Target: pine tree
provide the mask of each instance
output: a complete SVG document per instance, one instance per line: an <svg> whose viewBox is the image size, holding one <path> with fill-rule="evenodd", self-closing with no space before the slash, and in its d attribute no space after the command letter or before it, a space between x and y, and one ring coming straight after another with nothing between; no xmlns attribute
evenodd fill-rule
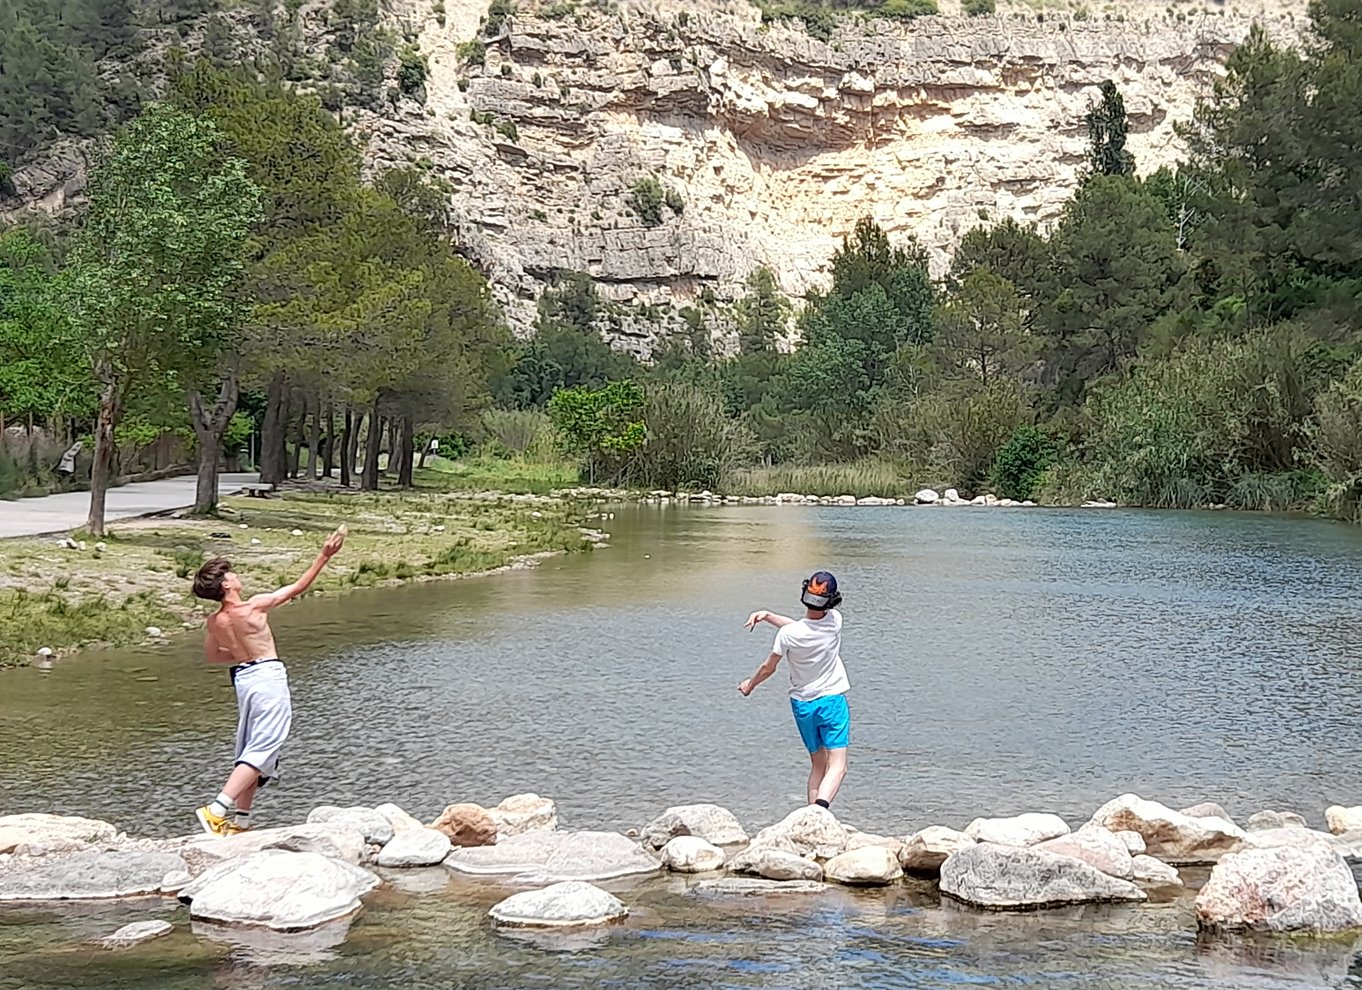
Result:
<svg viewBox="0 0 1362 990"><path fill-rule="evenodd" d="M1086 117L1089 139L1089 176L1105 175L1112 176L1134 174L1135 158L1126 149L1128 122L1123 98L1113 81L1107 80L1101 84L1101 98L1091 106Z"/></svg>

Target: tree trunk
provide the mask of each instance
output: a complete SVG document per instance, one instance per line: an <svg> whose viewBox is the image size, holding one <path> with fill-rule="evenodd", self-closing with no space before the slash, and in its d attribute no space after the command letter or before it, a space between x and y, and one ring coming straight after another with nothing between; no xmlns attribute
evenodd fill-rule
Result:
<svg viewBox="0 0 1362 990"><path fill-rule="evenodd" d="M269 384L265 411L260 438L259 462L261 483L276 485L284 480L287 464L286 437L286 425L288 421L288 405L289 389L284 372L276 372Z"/></svg>
<svg viewBox="0 0 1362 990"><path fill-rule="evenodd" d="M402 417L401 428L401 453L399 471L399 485L409 488L413 486L414 446L414 427L412 415L408 414Z"/></svg>
<svg viewBox="0 0 1362 990"><path fill-rule="evenodd" d="M313 481L321 478L321 407L320 398L314 395L310 397L309 408L311 415L311 429L309 441L308 475Z"/></svg>
<svg viewBox="0 0 1362 990"><path fill-rule="evenodd" d="M398 447L398 424L396 418L388 417L386 427L388 457L384 474L392 473L398 469L397 459Z"/></svg>
<svg viewBox="0 0 1362 990"><path fill-rule="evenodd" d="M335 464L335 451L336 443L334 406L328 401L325 411L326 435L324 450L323 476L328 479L332 478Z"/></svg>
<svg viewBox="0 0 1362 990"><path fill-rule="evenodd" d="M114 433L121 413L118 387L111 370L105 369L100 377L104 379L99 401L94 440L94 460L91 473L91 492L89 512L86 527L92 537L101 538L105 536L105 514L106 496L111 476L111 469L115 447Z"/></svg>
<svg viewBox="0 0 1362 990"><path fill-rule="evenodd" d="M346 488L350 487L353 461L353 454L352 443L355 436L353 413L347 404L343 414L343 431L341 436L339 456L340 478L340 484Z"/></svg>
<svg viewBox="0 0 1362 990"><path fill-rule="evenodd" d="M297 479L300 473L301 455L305 439L306 421L308 406L308 397L306 393L301 393L296 402L290 402L290 412L292 412L292 406L296 404L298 411L297 419L291 424L294 443L289 459L289 477Z"/></svg>
<svg viewBox="0 0 1362 990"><path fill-rule="evenodd" d="M425 468L428 455L430 450L430 445L428 441L422 445L417 466L420 470Z"/></svg>
<svg viewBox="0 0 1362 990"><path fill-rule="evenodd" d="M199 457L196 496L193 512L197 514L209 514L215 510L218 494L219 461L221 456L223 435L236 409L240 391L234 374L229 376L221 383L216 404L211 411L205 410L201 395L196 389L189 393L191 420L198 441Z"/></svg>
<svg viewBox="0 0 1362 990"><path fill-rule="evenodd" d="M379 457L381 441L381 418L379 414L379 399L376 398L371 412L366 443L364 465L361 483L361 490L376 491L379 486Z"/></svg>

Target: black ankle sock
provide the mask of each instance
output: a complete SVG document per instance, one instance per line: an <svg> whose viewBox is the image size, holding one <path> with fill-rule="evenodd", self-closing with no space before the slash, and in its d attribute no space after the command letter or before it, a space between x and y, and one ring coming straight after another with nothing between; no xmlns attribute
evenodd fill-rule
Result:
<svg viewBox="0 0 1362 990"><path fill-rule="evenodd" d="M825 809L830 809L830 802L826 800L820 798L815 800L816 805Z"/></svg>

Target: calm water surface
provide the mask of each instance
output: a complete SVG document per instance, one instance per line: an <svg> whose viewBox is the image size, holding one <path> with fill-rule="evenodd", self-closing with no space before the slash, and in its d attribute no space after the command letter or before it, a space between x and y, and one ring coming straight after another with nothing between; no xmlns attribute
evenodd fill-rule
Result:
<svg viewBox="0 0 1362 990"><path fill-rule="evenodd" d="M853 765L837 811L857 826L898 835L933 822L960 827L976 815L1050 809L1077 823L1107 798L1130 789L1175 805L1214 798L1240 817L1264 807L1296 808L1318 825L1328 803L1362 804L1358 719L1362 654L1362 533L1322 522L1220 514L799 508L673 509L627 507L608 523L612 547L517 574L306 601L281 612L275 628L293 680L296 716L281 787L258 802L260 824L298 819L316 804L397 802L423 818L460 799L488 803L525 789L554 796L566 826L632 828L673 802L716 801L758 826L802 803L805 763L778 677L745 701L734 690L769 650L770 630L747 634L740 622L756 607L796 612L800 577L821 566L837 572L846 595L844 652L853 682ZM1362 986L1352 945L1296 945L1196 939L1186 897L1156 906L991 917L940 905L927 886L871 895L837 892L791 906L705 903L674 880L620 888L637 912L628 925L588 940L527 941L490 933L479 919L502 892L448 879L437 870L382 894L349 930L289 941L185 932L126 954L93 954L73 943L158 909L145 905L0 911L0 987L187 986L630 987L936 987L982 985L1092 988ZM203 669L193 637L151 649L86 656L0 678L0 811L54 810L106 818L135 833L182 833L230 765L235 710L224 672Z"/></svg>

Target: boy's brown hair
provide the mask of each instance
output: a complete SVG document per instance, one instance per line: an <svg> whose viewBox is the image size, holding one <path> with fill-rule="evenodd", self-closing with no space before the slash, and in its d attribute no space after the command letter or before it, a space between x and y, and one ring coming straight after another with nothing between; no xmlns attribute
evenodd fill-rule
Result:
<svg viewBox="0 0 1362 990"><path fill-rule="evenodd" d="M233 567L227 559L217 558L205 562L198 571L193 581L193 594L200 599L221 602L224 597L223 580Z"/></svg>

